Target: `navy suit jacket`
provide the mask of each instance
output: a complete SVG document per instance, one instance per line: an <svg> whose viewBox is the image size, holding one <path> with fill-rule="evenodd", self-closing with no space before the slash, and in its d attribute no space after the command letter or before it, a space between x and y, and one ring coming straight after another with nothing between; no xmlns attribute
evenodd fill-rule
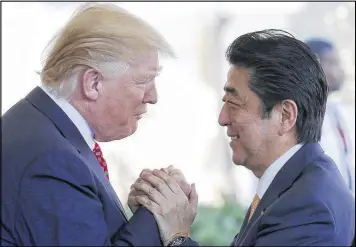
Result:
<svg viewBox="0 0 356 247"><path fill-rule="evenodd" d="M157 225L153 215L142 207L128 220L117 196L92 152L76 127L67 116L46 93L37 87L2 116L2 191L1 246L29 245L56 246L64 245L97 246L160 246L161 242Z"/></svg>
<svg viewBox="0 0 356 247"><path fill-rule="evenodd" d="M325 155L319 144L306 144L283 166L274 179L259 204L249 223L246 216L240 232L232 242L231 246L289 246L293 245L304 246L350 246L355 232L355 199L345 183L337 167L331 159Z"/></svg>
<svg viewBox="0 0 356 247"><path fill-rule="evenodd" d="M346 185L337 167L331 159L325 155L319 144L306 144L287 162L277 174L263 197L250 221L248 223L249 208L239 234L234 239L230 246L350 246L355 234L355 199ZM198 246L196 242L188 241L181 246Z"/></svg>

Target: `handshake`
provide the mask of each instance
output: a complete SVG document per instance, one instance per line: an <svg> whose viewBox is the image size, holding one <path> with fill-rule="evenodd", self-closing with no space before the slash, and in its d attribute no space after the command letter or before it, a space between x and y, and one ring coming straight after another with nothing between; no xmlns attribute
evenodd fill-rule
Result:
<svg viewBox="0 0 356 247"><path fill-rule="evenodd" d="M128 205L133 214L141 206L142 206L149 210L154 216L159 228L161 239L166 247L175 237L180 236L188 237L190 233L190 228L196 216L198 200L198 196L196 191L195 184L188 184L183 174L179 169L175 169L172 165L168 167L157 170L144 169L141 173L139 177L131 187L131 190L128 197Z"/></svg>

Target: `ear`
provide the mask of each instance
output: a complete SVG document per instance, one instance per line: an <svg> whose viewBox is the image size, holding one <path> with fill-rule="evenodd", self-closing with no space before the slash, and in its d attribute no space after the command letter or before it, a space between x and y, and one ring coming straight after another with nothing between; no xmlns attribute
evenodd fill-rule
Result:
<svg viewBox="0 0 356 247"><path fill-rule="evenodd" d="M289 100L285 100L279 105L281 106L280 111L280 134L282 135L288 132L292 129L293 129L296 124L297 117L298 115L298 109L296 103L292 100L287 99Z"/></svg>
<svg viewBox="0 0 356 247"><path fill-rule="evenodd" d="M101 74L93 69L89 68L91 69L87 69L82 73L81 80L81 84L83 92L86 98L92 101L94 101L98 99L102 89L102 78L103 78Z"/></svg>

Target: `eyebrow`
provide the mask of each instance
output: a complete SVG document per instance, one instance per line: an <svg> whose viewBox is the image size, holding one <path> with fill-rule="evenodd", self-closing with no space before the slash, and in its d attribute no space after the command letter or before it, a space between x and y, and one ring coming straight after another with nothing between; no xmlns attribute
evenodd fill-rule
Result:
<svg viewBox="0 0 356 247"><path fill-rule="evenodd" d="M224 87L224 91L228 93L230 93L235 96L238 97L239 97L239 93L237 89L231 87L225 86Z"/></svg>

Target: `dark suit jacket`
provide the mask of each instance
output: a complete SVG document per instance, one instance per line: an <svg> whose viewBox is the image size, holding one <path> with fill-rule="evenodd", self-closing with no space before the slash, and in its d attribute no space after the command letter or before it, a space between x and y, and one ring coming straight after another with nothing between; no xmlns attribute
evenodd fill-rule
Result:
<svg viewBox="0 0 356 247"><path fill-rule="evenodd" d="M337 167L331 159L325 155L319 144L306 144L287 162L277 174L259 204L251 220L247 222L248 211L239 234L234 239L230 246L346 246L350 246L355 234L355 200L340 174ZM188 241L181 246L198 246L196 242Z"/></svg>
<svg viewBox="0 0 356 247"><path fill-rule="evenodd" d="M325 155L319 144L306 144L286 163L278 173L263 197L249 223L245 220L240 232L231 245L238 246L289 246L293 245L316 246L350 246L355 232L355 200L340 174L337 167L331 159Z"/></svg>
<svg viewBox="0 0 356 247"><path fill-rule="evenodd" d="M128 221L122 208L121 204L94 155L75 126L62 110L41 89L37 87L25 98L19 102L2 116L2 194L1 245L31 245L54 246L67 245L71 246L80 245L107 246L111 245L124 246L157 246L161 245L157 224L152 214L144 208L139 209L133 217Z"/></svg>

